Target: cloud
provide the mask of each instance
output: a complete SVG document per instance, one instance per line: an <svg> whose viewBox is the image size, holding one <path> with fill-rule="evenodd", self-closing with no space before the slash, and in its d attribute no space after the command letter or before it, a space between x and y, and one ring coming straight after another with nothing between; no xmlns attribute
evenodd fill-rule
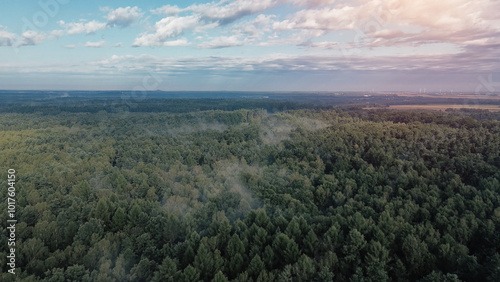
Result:
<svg viewBox="0 0 500 282"><path fill-rule="evenodd" d="M280 31L298 29L312 29L329 31L334 30L351 30L356 28L356 20L362 19L358 12L361 10L359 7L345 6L341 8L333 8L327 7L319 9L313 9L301 10L297 12L289 19L280 22L276 22L273 24L273 28Z"/></svg>
<svg viewBox="0 0 500 282"><path fill-rule="evenodd" d="M5 30L3 26L0 25L0 46L13 46L16 40L16 35Z"/></svg>
<svg viewBox="0 0 500 282"><path fill-rule="evenodd" d="M406 35L403 31L399 30L389 29L386 28L386 29L377 30L373 32L372 36L378 38L389 39L398 38L402 37Z"/></svg>
<svg viewBox="0 0 500 282"><path fill-rule="evenodd" d="M272 24L275 17L274 15L262 15L262 14L251 20L247 21L243 21L233 25L231 28L231 34L237 35L242 37L254 39L259 39L265 34L272 31Z"/></svg>
<svg viewBox="0 0 500 282"><path fill-rule="evenodd" d="M305 46L310 43L312 38L319 37L325 34L325 32L321 30L298 30L286 36L273 36L266 39L268 40L263 41L258 44L260 46L273 46L288 45ZM313 47L310 44L309 47Z"/></svg>
<svg viewBox="0 0 500 282"><path fill-rule="evenodd" d="M452 54L384 56L373 57L361 56L346 57L339 55L298 55L270 54L262 57L241 57L221 56L176 58L158 57L148 55L134 56L113 56L108 59L99 61L93 64L99 68L107 69L111 66L132 72L153 69L158 73L167 72L225 71L230 72L274 72L279 71L283 72L294 71L412 71L422 70L463 72L469 69L478 69L478 66L483 65L483 60L492 60L488 55L480 56L476 55ZM496 58L489 63L488 68L481 68L481 71L492 70L498 67L500 59ZM459 64L454 63L459 60Z"/></svg>
<svg viewBox="0 0 500 282"><path fill-rule="evenodd" d="M183 31L190 29L194 29L200 26L200 18L196 16L187 16L185 17L168 17L164 18L156 23L154 27L156 33L150 34L144 34L135 39L132 46L136 47L143 46L163 46L164 42L171 38L177 37L185 32Z"/></svg>
<svg viewBox="0 0 500 282"><path fill-rule="evenodd" d="M419 1L399 0L397 1L391 1L385 6L381 6L385 13L391 15L394 20L408 24L426 27L441 28L446 28L450 30L458 30L463 29L472 25L480 25L484 24L481 14L490 6L491 1L478 0L473 2L464 0L445 0L437 1L425 0Z"/></svg>
<svg viewBox="0 0 500 282"><path fill-rule="evenodd" d="M341 47L339 46L343 46L338 42L327 41L313 42L309 41L305 41L297 45L299 46L306 47L310 47L326 49L336 49Z"/></svg>
<svg viewBox="0 0 500 282"><path fill-rule="evenodd" d="M177 40L167 41L163 42L162 46L170 47L183 46L189 46L190 44L186 38L182 38Z"/></svg>
<svg viewBox="0 0 500 282"><path fill-rule="evenodd" d="M150 10L151 13L156 14L168 16L176 15L182 12L184 10L176 6L166 5L159 8Z"/></svg>
<svg viewBox="0 0 500 282"><path fill-rule="evenodd" d="M137 6L132 7L128 6L129 7L119 8L112 10L106 7L100 10L104 12L108 12L106 22L102 22L95 20L88 21L84 19L80 19L79 22L73 22L67 23L61 19L58 23L63 29L53 30L49 33L51 38L59 38L65 35L87 34L88 35L93 34L98 31L103 30L109 27L113 27L117 26L123 28L128 26L144 15Z"/></svg>
<svg viewBox="0 0 500 282"><path fill-rule="evenodd" d="M387 86L392 88L391 79L401 87L405 83L392 79L393 76L405 79L410 82L421 81L435 81L444 76L476 79L478 74L497 73L500 66L499 42L491 42L487 49L481 49L484 44L459 54L407 55L371 56L354 55L349 57L327 54L305 55L296 55L273 53L261 56L250 57L238 56L212 56L200 57L192 56L178 57L142 55L114 55L106 59L80 63L64 62L48 64L40 62L26 63L18 63L0 62L0 73L15 74L22 73L58 75L64 76L70 74L79 75L90 80L94 77L116 77L118 73L127 81L137 79L152 73L172 77L172 83L176 83L178 77L190 82L183 84L184 89L192 87L199 89L200 85L192 84L193 78L202 79L217 77L223 87L228 86L227 82L235 78L248 87L257 87L262 90L271 89L279 90L306 87L302 82L316 89L318 83L329 89L339 83L350 89L371 83L383 87ZM253 85L254 78L267 80L267 85ZM370 80L362 84L356 82Z"/></svg>
<svg viewBox="0 0 500 282"><path fill-rule="evenodd" d="M52 30L50 33L50 37L53 38L58 38L62 37L65 33L65 30Z"/></svg>
<svg viewBox="0 0 500 282"><path fill-rule="evenodd" d="M144 15L142 14L140 9L136 6L132 7L128 6L127 7L121 8L122 7L110 11L107 16L107 25L109 26L113 26L126 27L130 25L135 21L142 17Z"/></svg>
<svg viewBox="0 0 500 282"><path fill-rule="evenodd" d="M87 47L96 48L100 48L105 46L105 41L103 40L95 42L86 42L84 46Z"/></svg>
<svg viewBox="0 0 500 282"><path fill-rule="evenodd" d="M185 31L202 32L229 24L246 16L262 12L278 4L281 1L275 0L238 0L232 1L222 0L218 2L212 2L204 4L194 4L182 9L177 6L167 5L150 11L155 14L160 14L166 16L155 24L154 29L154 33L144 33L139 35L134 41L132 46L136 47L143 46L165 46L164 44L167 40L182 35ZM181 13L189 13L180 17ZM209 46L208 42L205 46Z"/></svg>
<svg viewBox="0 0 500 282"><path fill-rule="evenodd" d="M196 32L217 28L225 34L220 34L210 41L199 44L199 48L219 48L242 45L231 36L246 37L244 44L254 44L260 46L291 45L306 46L310 48L333 49L337 47L347 48L412 47L429 44L448 43L465 47L469 42L498 37L500 21L494 11L500 10L500 1L486 0L471 1L463 0L444 0L440 1L428 0L417 1L405 0L389 0L385 1L373 0L344 1L326 0L237 0L233 1L222 0L201 4L196 4L185 7L166 5L150 12L166 16L155 25L155 32L138 36L134 42L134 46L160 46L168 39L177 37L189 31ZM284 19L274 15L267 15L262 13L279 5L285 6L291 4L297 9ZM326 40L313 40L339 30L351 32L340 41L347 41L342 44ZM237 21L230 28L230 35L222 28ZM238 21L252 15L256 15L253 19L246 21ZM173 22L186 24L179 25Z"/></svg>
<svg viewBox="0 0 500 282"><path fill-rule="evenodd" d="M500 9L499 1L483 0L476 1L456 0L444 0L440 1L424 0L420 1L400 0L380 1L368 0L353 2L342 2L333 6L324 6L329 1L313 1L318 5L307 5L306 1L291 1L298 5L305 5L309 7L296 12L284 20L276 21L272 27L278 32L293 30L321 30L326 32L339 31L355 31L352 40L356 48L365 47L374 48L372 47L416 46L424 44L441 43L449 43L462 45L471 40L483 39L498 36L500 22L492 17L491 10ZM310 46L323 47L332 47L324 41L324 44L310 44ZM319 6L313 10L314 6Z"/></svg>
<svg viewBox="0 0 500 282"><path fill-rule="evenodd" d="M75 49L77 46L73 44L69 44L71 45L65 45L64 48L69 49Z"/></svg>
<svg viewBox="0 0 500 282"><path fill-rule="evenodd" d="M177 6L166 5L157 9L151 10L152 13L165 15L167 16L176 15L182 12L191 12L200 16L206 20L213 21L217 21L222 25L230 23L246 16L262 12L279 4L282 1L274 0L235 0L233 1L221 0L218 2L213 2L202 4L197 4L191 5L185 8L180 8Z"/></svg>
<svg viewBox="0 0 500 282"><path fill-rule="evenodd" d="M222 25L228 24L246 16L262 12L279 4L279 1L273 0L237 0L229 2L224 0L217 3L213 2L207 4L193 5L184 10L189 10L199 14L206 19L218 21Z"/></svg>
<svg viewBox="0 0 500 282"><path fill-rule="evenodd" d="M288 1L298 6L316 7L321 6L333 4L337 1L335 0L290 0Z"/></svg>
<svg viewBox="0 0 500 282"><path fill-rule="evenodd" d="M155 47L190 46L194 49L214 49L250 45L259 49L259 53L266 53L270 46L300 46L287 51L309 56L289 57L285 56L253 58L237 57L219 57L215 60L204 58L185 58L169 61L159 59L143 58L128 67L147 67L147 62L169 71L212 70L234 70L238 71L263 70L333 70L361 70L454 69L460 72L457 61L470 68L494 69L499 67L498 52L500 32L500 21L495 11L500 10L500 1L490 0L467 1L463 0L424 0L420 1L400 0L358 0L344 1L322 0L215 0L207 3L182 6L167 5L148 11L159 18L154 25L130 39L134 47L146 46ZM69 22L59 21L60 28L47 33L30 31L16 35L0 26L0 46L18 46L39 44L46 40L74 34L89 34L115 27L127 27L144 17L144 13L135 5L115 9L105 8L101 10L102 19ZM452 63L436 57L433 46L438 46ZM104 47L104 41L94 42L89 41L83 46L92 47ZM402 64L397 60L409 61L408 65ZM396 56L392 54L406 54L409 56ZM272 9L280 4L282 9ZM122 60L124 64L132 58ZM273 11L280 12L272 16Z"/></svg>
<svg viewBox="0 0 500 282"><path fill-rule="evenodd" d="M144 69L151 68L161 71L198 71L202 70L209 71L254 71L258 72L293 71L419 71L466 72L471 70L487 72L500 68L500 60L499 51L479 53L472 50L457 54L437 53L431 55L427 54L392 55L382 56L371 56L355 55L347 57L342 55L289 55L276 53L253 57L244 57L222 56L174 58L162 58L151 56L142 56L116 57L114 63L126 66L132 64L136 68Z"/></svg>
<svg viewBox="0 0 500 282"><path fill-rule="evenodd" d="M43 42L46 37L46 35L44 32L40 32L29 30L23 33L22 33L20 42L19 42L18 46L30 46L37 45Z"/></svg>
<svg viewBox="0 0 500 282"><path fill-rule="evenodd" d="M63 21L59 21L59 25L64 28L65 28L66 33L70 35L86 33L84 34L91 34L95 33L95 32L106 28L107 24L105 23L92 20L93 21L86 22L70 23L66 23Z"/></svg>
<svg viewBox="0 0 500 282"><path fill-rule="evenodd" d="M204 42L198 45L199 48L204 49L214 49L231 47L244 45L244 42L239 40L240 39L236 36L222 36L214 39L208 42Z"/></svg>

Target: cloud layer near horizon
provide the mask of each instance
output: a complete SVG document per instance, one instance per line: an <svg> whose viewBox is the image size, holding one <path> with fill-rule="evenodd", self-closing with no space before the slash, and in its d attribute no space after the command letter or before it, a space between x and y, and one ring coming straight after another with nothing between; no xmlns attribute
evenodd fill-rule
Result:
<svg viewBox="0 0 500 282"><path fill-rule="evenodd" d="M81 73L132 74L146 70L164 73L207 71L274 71L406 71L477 72L496 73L500 71L500 20L496 14L500 9L500 1L490 0L467 1L463 0L420 1L400 0L370 0L348 1L318 0L221 0L197 4L174 4L146 9L140 5L132 7L94 7L92 17L66 19L62 10L52 18L56 28L42 27L17 33L5 23L0 22L0 53L9 47L16 49L35 48L61 41L67 42L60 45L61 52L73 52L81 47L93 47L95 51L83 61L63 63L59 60L38 62L24 63L5 61L0 64L0 74L6 71L24 73ZM116 39L108 34L121 34Z"/></svg>

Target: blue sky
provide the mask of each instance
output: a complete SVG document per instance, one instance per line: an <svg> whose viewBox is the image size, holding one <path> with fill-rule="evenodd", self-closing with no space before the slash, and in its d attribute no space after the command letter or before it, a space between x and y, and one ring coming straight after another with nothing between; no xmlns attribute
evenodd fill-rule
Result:
<svg viewBox="0 0 500 282"><path fill-rule="evenodd" d="M421 1L399 0L360 0L352 1L318 0L148 1L0 0L0 89L29 90L33 89L56 90L132 90L136 89L159 90L328 91L384 91L391 90L418 91L422 89L438 91L475 91L490 92L500 91L500 20L496 14L500 9L500 1L490 0L467 1L461 0Z"/></svg>

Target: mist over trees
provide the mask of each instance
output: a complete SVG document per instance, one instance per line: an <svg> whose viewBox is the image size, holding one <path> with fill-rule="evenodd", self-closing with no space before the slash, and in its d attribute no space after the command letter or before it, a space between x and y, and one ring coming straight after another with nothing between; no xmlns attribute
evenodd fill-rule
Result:
<svg viewBox="0 0 500 282"><path fill-rule="evenodd" d="M139 111L85 110L63 111L52 114L41 112L4 113L0 115L0 184L5 188L8 168L17 170L17 272L15 276L6 272L7 237L0 237L1 281L253 281L500 281L500 123L493 114L467 111L434 112L374 110L334 110L299 109L275 112L261 107L189 111L189 101L185 101L185 110L162 112L145 108ZM6 222L8 214L1 212L0 221ZM1 201L0 209L7 210L7 201Z"/></svg>

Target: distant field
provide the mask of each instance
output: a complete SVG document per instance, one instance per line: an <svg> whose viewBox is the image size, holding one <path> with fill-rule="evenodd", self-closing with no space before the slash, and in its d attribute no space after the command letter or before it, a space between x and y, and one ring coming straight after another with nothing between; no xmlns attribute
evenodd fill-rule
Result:
<svg viewBox="0 0 500 282"><path fill-rule="evenodd" d="M498 105L392 105L387 108L393 109L408 110L422 109L443 111L447 109L479 109L493 111L500 111L500 106Z"/></svg>
<svg viewBox="0 0 500 282"><path fill-rule="evenodd" d="M458 99L481 100L500 100L500 95L496 95L474 94L424 94L397 94L397 96L404 97L414 97L435 98L439 98Z"/></svg>

